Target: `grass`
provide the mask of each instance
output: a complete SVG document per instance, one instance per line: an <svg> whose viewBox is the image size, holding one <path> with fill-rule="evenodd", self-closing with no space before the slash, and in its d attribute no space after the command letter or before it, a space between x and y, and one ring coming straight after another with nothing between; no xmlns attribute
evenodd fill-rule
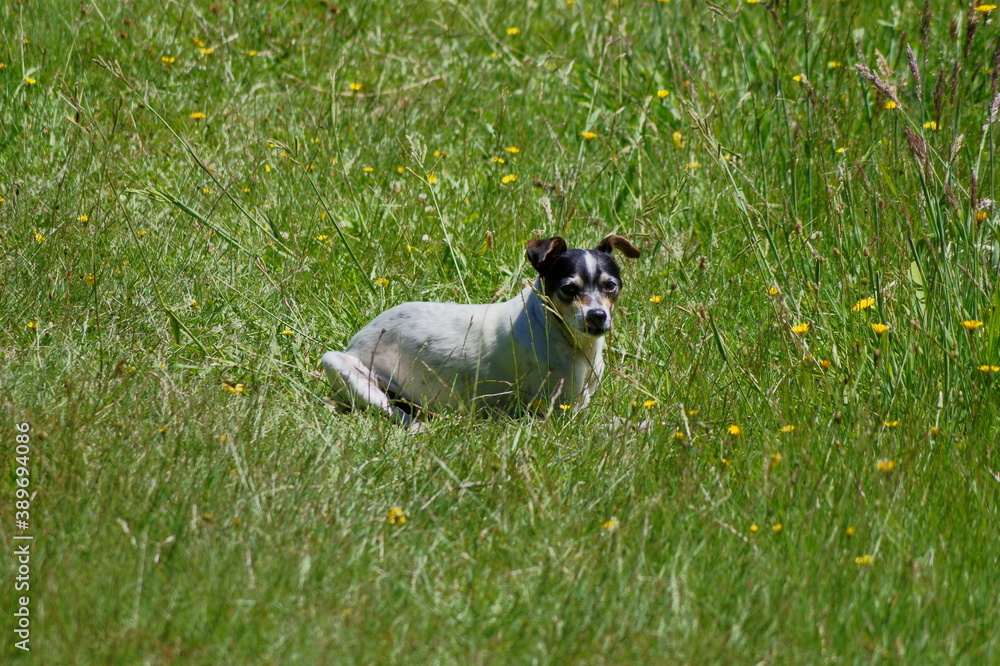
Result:
<svg viewBox="0 0 1000 666"><path fill-rule="evenodd" d="M368 663L373 662L1000 663L1000 548L997 544L1000 422L1000 251L994 109L998 72L996 11L908 2L768 3L459 2L69 3L43 1L1 6L0 71L0 411L12 452L16 423L31 423L32 654L39 663ZM540 233L588 247L615 231L641 246L643 258L623 264L626 287L606 359L610 370L589 411L543 421L444 415L415 437L375 413L335 414L316 366L376 313L404 300L490 301L530 276L523 243ZM2 492L2 539L13 550L15 463L10 454ZM0 613L13 617L16 562L6 558ZM650 431L606 429L612 418L657 421ZM406 513L405 525L386 521L394 506ZM21 656L6 632L4 656Z"/></svg>

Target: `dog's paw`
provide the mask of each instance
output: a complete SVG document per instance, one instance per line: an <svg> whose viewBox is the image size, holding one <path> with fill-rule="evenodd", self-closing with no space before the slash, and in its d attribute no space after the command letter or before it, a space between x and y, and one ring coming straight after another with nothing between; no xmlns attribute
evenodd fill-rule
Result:
<svg viewBox="0 0 1000 666"><path fill-rule="evenodd" d="M407 430L409 434L414 435L419 434L429 429L429 424L424 421L414 421L408 426Z"/></svg>

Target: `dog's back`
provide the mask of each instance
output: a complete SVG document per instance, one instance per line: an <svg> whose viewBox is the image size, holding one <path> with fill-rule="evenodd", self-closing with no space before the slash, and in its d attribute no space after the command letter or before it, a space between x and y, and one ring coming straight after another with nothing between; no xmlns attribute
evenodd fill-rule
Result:
<svg viewBox="0 0 1000 666"><path fill-rule="evenodd" d="M418 404L430 411L469 403L479 397L487 406L503 410L509 409L510 395L518 381L513 361L512 321L500 326L498 320L523 317L523 305L512 310L507 303L476 305L450 303L408 302L396 306L381 314L352 338L346 350L371 368L385 384L390 395Z"/></svg>

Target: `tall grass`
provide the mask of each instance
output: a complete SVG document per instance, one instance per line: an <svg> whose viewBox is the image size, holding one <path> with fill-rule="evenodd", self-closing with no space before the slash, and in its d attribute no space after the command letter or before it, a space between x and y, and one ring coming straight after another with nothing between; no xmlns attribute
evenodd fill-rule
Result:
<svg viewBox="0 0 1000 666"><path fill-rule="evenodd" d="M814 662L991 663L997 661L1000 308L995 129L1000 52L995 9L905 2L513 2L61 3L47 1L0 6L0 257L0 410L4 424L32 423L33 654L40 663L693 662ZM461 412L438 417L415 437L375 413L336 413L316 364L378 312L403 300L497 301L531 275L523 242L543 233L589 248L611 231L630 237L644 256L626 264L622 310L609 341L606 380L586 413L543 420L480 419ZM0 533L11 549L14 476L11 462ZM2 616L12 617L13 582L0 597ZM5 558L4 580L13 581L16 564ZM648 420L652 429L607 426Z"/></svg>

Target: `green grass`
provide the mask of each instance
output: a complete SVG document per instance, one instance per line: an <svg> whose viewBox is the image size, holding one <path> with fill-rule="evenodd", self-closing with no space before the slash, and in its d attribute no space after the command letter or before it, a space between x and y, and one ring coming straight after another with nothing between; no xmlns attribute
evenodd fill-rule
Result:
<svg viewBox="0 0 1000 666"><path fill-rule="evenodd" d="M0 420L5 434L0 534L9 553L14 549L14 423L31 423L32 656L39 663L848 663L1000 663L1000 501L1000 306L998 208L995 125L988 121L999 72L996 12L906 2L742 3L549 1L519 2L56 2L0 5ZM407 300L490 301L531 275L523 244L539 232L589 247L612 231L633 239L644 255L623 264L626 286L606 358L609 372L589 411L546 421L443 415L415 437L377 414L333 412L317 362L381 310ZM0 615L11 619L17 603L13 557L4 559ZM659 423L649 431L605 427L615 418ZM856 71L855 63L870 67L900 102ZM392 506L406 511L405 526L385 521ZM18 656L6 628L2 655ZM906 62L912 47L921 86Z"/></svg>

